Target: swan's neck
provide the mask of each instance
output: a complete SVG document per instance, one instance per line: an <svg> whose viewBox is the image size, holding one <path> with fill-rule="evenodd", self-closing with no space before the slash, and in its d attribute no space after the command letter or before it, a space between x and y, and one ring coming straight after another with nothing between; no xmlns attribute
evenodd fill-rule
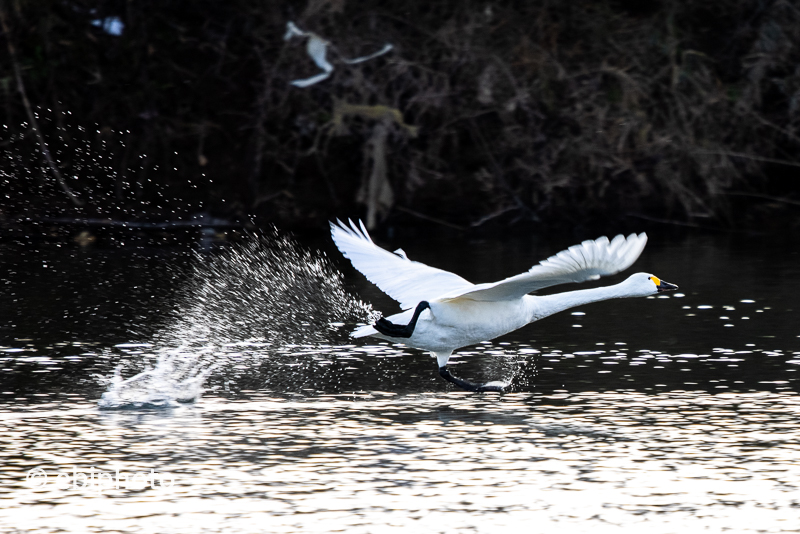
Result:
<svg viewBox="0 0 800 534"><path fill-rule="evenodd" d="M572 291L550 295L531 297L535 299L532 321L581 305L617 298L621 298L633 296L625 290L625 282L613 285L588 289Z"/></svg>

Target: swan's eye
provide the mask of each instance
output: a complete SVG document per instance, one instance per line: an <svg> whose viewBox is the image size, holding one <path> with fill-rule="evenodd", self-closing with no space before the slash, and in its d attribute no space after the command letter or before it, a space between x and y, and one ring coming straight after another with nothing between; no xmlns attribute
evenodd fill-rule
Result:
<svg viewBox="0 0 800 534"><path fill-rule="evenodd" d="M656 286L660 286L661 284L661 283L660 279L655 276L650 276L649 279L653 281L656 285Z"/></svg>

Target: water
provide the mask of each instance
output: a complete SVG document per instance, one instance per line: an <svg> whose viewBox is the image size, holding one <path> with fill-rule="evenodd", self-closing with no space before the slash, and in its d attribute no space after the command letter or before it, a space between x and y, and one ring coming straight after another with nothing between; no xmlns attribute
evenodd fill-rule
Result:
<svg viewBox="0 0 800 534"><path fill-rule="evenodd" d="M550 317L500 339L461 350L451 362L453 374L469 379L511 381L510 393L479 395L458 391L436 375L435 360L413 349L347 337L347 331L372 313L365 301L390 314L394 305L329 252L346 276L343 282L324 258L273 234L271 247L256 245L199 257L187 249L155 249L1 248L4 308L0 317L0 450L0 526L7 532L403 532L408 531L487 532L503 527L536 528L536 532L668 532L685 531L780 532L800 530L798 487L800 328L794 299L800 289L800 263L793 249L760 241L704 236L652 238L633 271L646 270L680 286L681 296L598 303ZM428 235L423 240L400 235L385 245L404 248L411 258L455 271L478 283L518 273L572 241L537 242L519 237L498 242ZM133 390L134 399L99 409L102 394L114 391L114 369L128 380L149 367L159 379ZM43 468L48 479L25 477L34 468ZM162 402L146 403L165 391L173 395ZM180 396L181 384L198 387ZM266 295L259 281L277 289Z"/></svg>

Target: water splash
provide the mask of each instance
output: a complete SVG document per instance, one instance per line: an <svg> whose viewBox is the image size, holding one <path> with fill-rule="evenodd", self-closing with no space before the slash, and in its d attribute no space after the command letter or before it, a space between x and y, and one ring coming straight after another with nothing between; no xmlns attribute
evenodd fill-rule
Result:
<svg viewBox="0 0 800 534"><path fill-rule="evenodd" d="M251 371L272 355L282 360L286 354L297 354L293 346L329 346L332 338L347 338L344 322L369 321L375 314L371 307L350 295L344 288L342 275L333 268L323 254L306 251L292 239L273 230L262 234L249 234L244 242L218 254L195 254L191 275L177 293L177 298L169 322L152 337L151 344L155 351L127 350L127 367L140 366L142 359L156 360L155 365L127 379L122 378L122 367L118 367L99 403L101 408L114 409L173 406L181 402L194 402L202 393L205 380L218 368L227 380ZM119 348L142 348L127 344Z"/></svg>
<svg viewBox="0 0 800 534"><path fill-rule="evenodd" d="M114 375L109 381L108 389L102 396L97 405L102 409L132 409L173 407L181 403L191 403L198 399L203 391L203 383L216 367L216 364L205 367L199 364L196 354L171 351L160 353L155 366L127 379L121 377L121 366L117 366Z"/></svg>
<svg viewBox="0 0 800 534"><path fill-rule="evenodd" d="M274 229L264 234L250 235L248 240L216 256L196 253L192 276L179 292L179 305L175 309L172 323L157 336L159 343L187 345L202 343L224 344L246 340L264 342L272 346L330 341L330 336L346 321L370 319L373 314L371 307L352 296L345 290L341 274L333 268L323 253L306 251L292 239L281 235Z"/></svg>

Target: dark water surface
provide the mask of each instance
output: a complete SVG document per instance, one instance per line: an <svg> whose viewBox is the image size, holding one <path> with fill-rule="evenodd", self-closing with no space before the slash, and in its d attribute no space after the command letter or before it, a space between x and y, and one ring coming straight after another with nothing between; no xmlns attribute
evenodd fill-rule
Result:
<svg viewBox="0 0 800 534"><path fill-rule="evenodd" d="M628 272L599 282L613 283L636 271L648 271L681 287L677 295L590 304L541 321L502 338L460 350L450 363L453 374L473 380L511 380L510 393L479 395L458 391L437 376L434 359L414 349L348 338L347 332L370 311L358 298L389 315L397 306L326 248L345 278L340 281L320 255L303 256L305 247L283 243L269 252L239 247L234 254L194 256L188 248L91 248L0 245L0 532L406 532L488 532L504 526L550 532L800 531L800 398L797 394L800 363L800 263L794 248L732 237L652 238L641 258ZM573 241L475 240L436 235L379 243L478 283L520 273ZM156 366L127 409L99 410L101 394L123 390L109 382L117 366L125 379L146 368ZM174 403L185 375L212 366L203 397L193 404ZM25 479L34 468L42 468L48 477Z"/></svg>

